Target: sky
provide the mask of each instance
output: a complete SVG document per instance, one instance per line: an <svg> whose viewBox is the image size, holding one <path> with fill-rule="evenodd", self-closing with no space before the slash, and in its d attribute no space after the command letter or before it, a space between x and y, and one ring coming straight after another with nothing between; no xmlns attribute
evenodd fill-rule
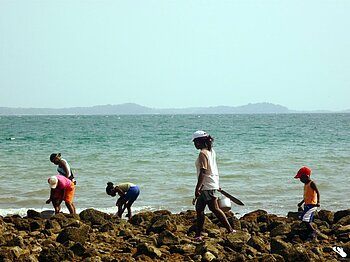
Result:
<svg viewBox="0 0 350 262"><path fill-rule="evenodd" d="M65 108L112 104L134 103L153 108L177 108L219 106L238 106L254 103L266 102L285 106L292 110L339 110L350 109L350 1L346 0L292 0L229 0L208 1L204 0L119 0L63 0L59 1L43 0L0 0L0 107Z"/></svg>

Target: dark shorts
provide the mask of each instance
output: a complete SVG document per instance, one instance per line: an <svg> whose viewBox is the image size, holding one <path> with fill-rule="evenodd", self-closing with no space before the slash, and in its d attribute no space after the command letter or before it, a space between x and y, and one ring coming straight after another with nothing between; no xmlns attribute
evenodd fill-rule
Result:
<svg viewBox="0 0 350 262"><path fill-rule="evenodd" d="M198 200L207 204L208 202L212 200L217 199L221 196L220 195L218 191L219 190L203 190L198 198Z"/></svg>
<svg viewBox="0 0 350 262"><path fill-rule="evenodd" d="M125 201L128 201L129 205L130 205L138 198L140 191L138 186L132 186L132 188L131 186L127 192L124 197Z"/></svg>
<svg viewBox="0 0 350 262"><path fill-rule="evenodd" d="M313 220L314 215L316 210L317 210L317 206L312 204L304 204L304 210L301 216L301 220L307 222L312 222Z"/></svg>

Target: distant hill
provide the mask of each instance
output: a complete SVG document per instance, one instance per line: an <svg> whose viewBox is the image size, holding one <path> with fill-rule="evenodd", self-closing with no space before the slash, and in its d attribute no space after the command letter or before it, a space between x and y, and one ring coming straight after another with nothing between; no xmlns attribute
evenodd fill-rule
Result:
<svg viewBox="0 0 350 262"><path fill-rule="evenodd" d="M178 108L160 109L151 108L132 103L124 103L126 104L112 105L101 105L90 107L77 107L56 109L52 108L18 108L0 107L0 115L126 115L149 114L274 114L299 113L295 111L291 111L286 107L279 105L268 103L257 103L234 107L227 106L205 107ZM350 112L349 110L341 112Z"/></svg>

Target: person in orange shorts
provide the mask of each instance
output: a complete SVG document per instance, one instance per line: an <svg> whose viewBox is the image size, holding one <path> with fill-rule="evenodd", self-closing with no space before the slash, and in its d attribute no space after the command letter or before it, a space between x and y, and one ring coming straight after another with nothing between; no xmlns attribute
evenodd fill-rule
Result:
<svg viewBox="0 0 350 262"><path fill-rule="evenodd" d="M304 203L304 208L300 218L306 224L308 232L308 240L312 240L316 238L316 231L313 227L311 223L313 220L314 214L320 205L320 194L315 182L310 179L311 171L308 167L301 167L294 178L299 179L304 185L304 196L302 201L298 205L299 209Z"/></svg>
<svg viewBox="0 0 350 262"><path fill-rule="evenodd" d="M48 205L51 201L55 210L55 214L60 213L62 200L63 201L64 201L68 209L71 214L76 214L76 210L74 205L73 203L73 199L75 191L75 186L73 182L69 179L64 176L60 175L56 175L58 176L51 176L48 180L49 185L51 189L50 196L50 197L46 202Z"/></svg>

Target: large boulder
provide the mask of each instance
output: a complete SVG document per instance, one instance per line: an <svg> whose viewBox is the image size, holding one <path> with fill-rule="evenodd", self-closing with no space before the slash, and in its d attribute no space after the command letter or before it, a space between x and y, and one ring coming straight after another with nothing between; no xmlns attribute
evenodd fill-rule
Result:
<svg viewBox="0 0 350 262"><path fill-rule="evenodd" d="M248 233L243 231L237 231L236 233L232 233L227 235L225 241L225 245L226 245L231 248L235 251L239 252L243 249L242 248L248 241L251 237L252 236Z"/></svg>
<svg viewBox="0 0 350 262"><path fill-rule="evenodd" d="M87 223L91 225L102 225L108 222L109 219L111 219L111 215L105 213L91 208L83 211L79 214L80 219Z"/></svg>
<svg viewBox="0 0 350 262"><path fill-rule="evenodd" d="M334 219L333 223L337 223L338 221L344 217L348 216L349 214L350 216L350 209L346 209L348 210L343 210L335 212L334 215Z"/></svg>
<svg viewBox="0 0 350 262"><path fill-rule="evenodd" d="M329 224L333 224L334 218L334 212L333 212L326 210L320 210L319 212L318 210L318 215L319 219L328 223Z"/></svg>
<svg viewBox="0 0 350 262"><path fill-rule="evenodd" d="M67 241L79 242L82 244L84 244L88 236L89 230L90 232L90 227L87 225L82 225L82 226L78 228L76 227L67 227L62 230L59 234L56 240L60 243L64 243Z"/></svg>
<svg viewBox="0 0 350 262"><path fill-rule="evenodd" d="M165 230L172 231L170 232L175 232L177 228L176 225L170 215L162 215L158 216L151 220L154 222L151 225L148 229L148 233L149 232L159 233Z"/></svg>
<svg viewBox="0 0 350 262"><path fill-rule="evenodd" d="M157 242L159 246L164 245L170 246L171 245L178 245L180 243L180 239L176 235L171 232L167 230L164 230L164 231L160 233L158 237Z"/></svg>

